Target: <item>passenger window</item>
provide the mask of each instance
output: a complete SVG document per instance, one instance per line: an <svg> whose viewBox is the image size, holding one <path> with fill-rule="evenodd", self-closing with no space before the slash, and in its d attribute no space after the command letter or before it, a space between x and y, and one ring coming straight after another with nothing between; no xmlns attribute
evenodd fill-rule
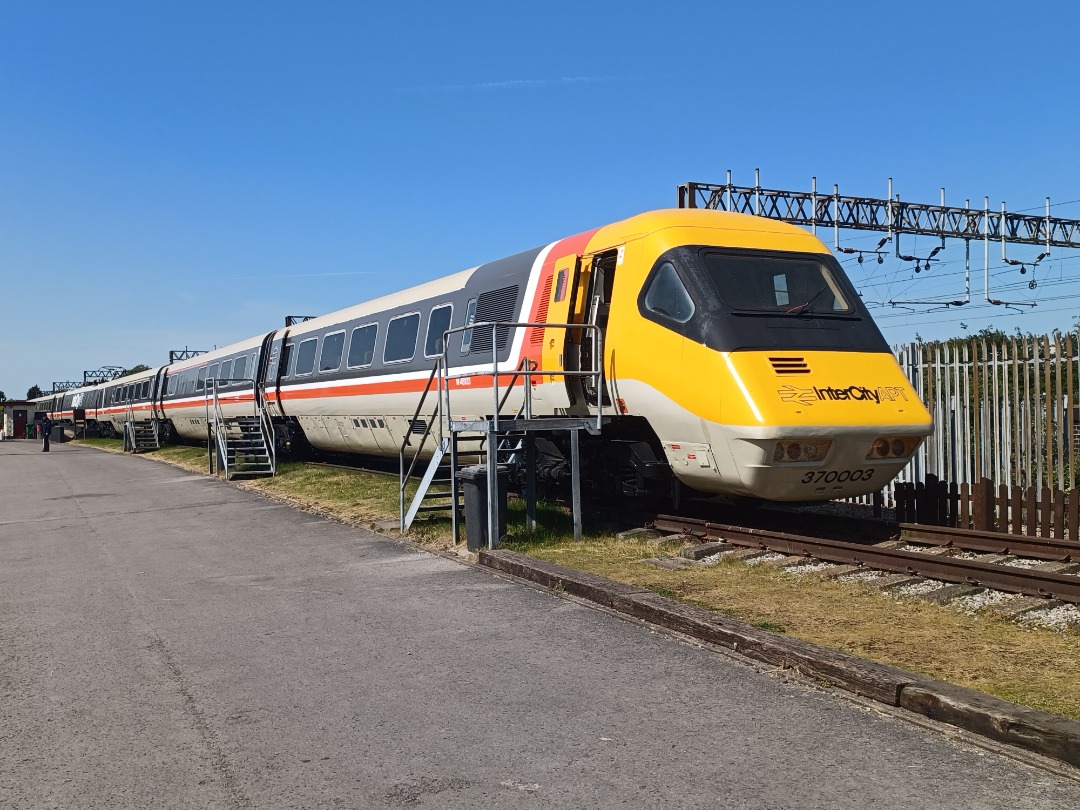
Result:
<svg viewBox="0 0 1080 810"><path fill-rule="evenodd" d="M208 380L212 379L217 380L219 379L219 365L215 363L210 366L207 373L207 378Z"/></svg>
<svg viewBox="0 0 1080 810"><path fill-rule="evenodd" d="M148 380L142 383L141 392L141 398L145 399L149 397L149 391L150 381Z"/></svg>
<svg viewBox="0 0 1080 810"><path fill-rule="evenodd" d="M465 320L465 325L468 326L475 322L475 316L477 299L473 298L468 302ZM466 354L470 352L472 340L472 329L465 329L462 334L462 342L461 351Z"/></svg>
<svg viewBox="0 0 1080 810"><path fill-rule="evenodd" d="M372 364L377 334L377 324L369 324L353 329L350 341L350 346L348 358L348 368L366 367Z"/></svg>
<svg viewBox="0 0 1080 810"><path fill-rule="evenodd" d="M237 358L234 362L232 373L235 378L241 380L246 379L246 374L247 356L242 356Z"/></svg>
<svg viewBox="0 0 1080 810"><path fill-rule="evenodd" d="M323 344L320 356L319 369L320 373L335 371L339 369L344 348L345 332L341 331L327 335L323 339Z"/></svg>
<svg viewBox="0 0 1080 810"><path fill-rule="evenodd" d="M232 361L226 361L221 364L220 374L221 380L227 380L231 379L232 375Z"/></svg>
<svg viewBox="0 0 1080 810"><path fill-rule="evenodd" d="M197 391L203 391L205 386L205 380L207 376L207 367L203 367L199 369L196 381L195 387Z"/></svg>
<svg viewBox="0 0 1080 810"><path fill-rule="evenodd" d="M444 345L443 338L445 331L450 328L452 313L452 305L445 305L433 309L430 314L425 345L425 356L430 357L440 356L443 352Z"/></svg>
<svg viewBox="0 0 1080 810"><path fill-rule="evenodd" d="M420 313L412 313L407 315L396 317L389 322L384 353L384 363L393 363L409 361L414 356L419 327Z"/></svg>
<svg viewBox="0 0 1080 810"><path fill-rule="evenodd" d="M681 324L689 321L695 313L695 305L671 262L665 262L659 268L648 285L643 302L646 310Z"/></svg>
<svg viewBox="0 0 1080 810"><path fill-rule="evenodd" d="M295 371L296 376L301 376L310 375L314 369L318 338L311 338L301 342L297 350L296 370Z"/></svg>

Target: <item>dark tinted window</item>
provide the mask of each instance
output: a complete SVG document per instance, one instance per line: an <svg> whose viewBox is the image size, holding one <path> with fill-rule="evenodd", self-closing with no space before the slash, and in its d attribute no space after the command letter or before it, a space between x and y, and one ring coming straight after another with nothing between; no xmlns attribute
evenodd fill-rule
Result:
<svg viewBox="0 0 1080 810"><path fill-rule="evenodd" d="M243 379L246 377L247 356L240 356L234 361L232 375L233 373L234 378Z"/></svg>
<svg viewBox="0 0 1080 810"><path fill-rule="evenodd" d="M405 361L413 358L418 333L420 317L420 313L413 313L392 319L388 326L386 342L384 349L384 362L389 363Z"/></svg>
<svg viewBox="0 0 1080 810"><path fill-rule="evenodd" d="M207 376L207 370L205 366L199 369L196 382L196 390L200 391L204 390L204 382Z"/></svg>
<svg viewBox="0 0 1080 810"><path fill-rule="evenodd" d="M220 374L221 380L226 380L231 379L232 375L232 361L226 361L221 364Z"/></svg>
<svg viewBox="0 0 1080 810"><path fill-rule="evenodd" d="M852 311L852 306L845 298L837 281L824 262L806 257L745 256L717 253L703 253L702 258L709 276L722 301L734 309L750 311L797 314L802 313L846 313Z"/></svg>
<svg viewBox="0 0 1080 810"><path fill-rule="evenodd" d="M296 362L295 375L299 376L311 374L314 369L317 344L317 338L312 338L302 341L299 345L296 353L297 357Z"/></svg>
<svg viewBox="0 0 1080 810"><path fill-rule="evenodd" d="M445 331L450 328L452 313L452 305L447 305L434 308L430 314L425 345L425 356L432 357L441 355L443 351L443 336Z"/></svg>
<svg viewBox="0 0 1080 810"><path fill-rule="evenodd" d="M565 299L567 290L567 270L559 270L557 277L554 301L559 302Z"/></svg>
<svg viewBox="0 0 1080 810"><path fill-rule="evenodd" d="M665 261L658 269L650 281L646 290L643 302L646 310L679 323L687 323L695 312L695 306L673 264Z"/></svg>
<svg viewBox="0 0 1080 810"><path fill-rule="evenodd" d="M353 329L351 337L348 359L348 367L355 368L368 366L372 363L377 334L377 324L369 324Z"/></svg>
<svg viewBox="0 0 1080 810"><path fill-rule="evenodd" d="M207 372L207 378L208 380L212 378L218 380L220 376L219 371L219 364L215 363L210 366Z"/></svg>
<svg viewBox="0 0 1080 810"><path fill-rule="evenodd" d="M465 320L465 325L469 325L475 322L476 304L477 302L475 298L469 300ZM469 353L471 349L472 337L472 329L467 329L462 332L462 344L461 349L462 353Z"/></svg>
<svg viewBox="0 0 1080 810"><path fill-rule="evenodd" d="M280 376L290 376L292 371L292 364L295 353L294 348L294 344L288 343L282 347L282 353L280 365Z"/></svg>
<svg viewBox="0 0 1080 810"><path fill-rule="evenodd" d="M324 372L336 371L340 366L344 345L345 335L344 331L326 335L323 339L323 344L320 356L319 371Z"/></svg>

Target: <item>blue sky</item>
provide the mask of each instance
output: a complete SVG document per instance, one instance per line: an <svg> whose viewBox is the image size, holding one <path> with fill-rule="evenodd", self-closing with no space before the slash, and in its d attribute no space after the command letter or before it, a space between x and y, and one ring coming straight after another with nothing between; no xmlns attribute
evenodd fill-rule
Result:
<svg viewBox="0 0 1080 810"><path fill-rule="evenodd" d="M1055 216L1080 218L1080 138L1072 101L1080 64L1074 53L1080 6L1063 2L1002 6L985 3L856 3L580 2L509 3L207 2L165 3L3 0L0 4L0 385L10 398L104 365L160 364L172 349L221 345L277 327L286 315L322 313L653 208L675 205L681 181L722 182L729 167L736 183L750 185L757 166L767 187L808 189L811 177L846 194L885 197L888 177L905 200L936 202L944 185L948 202L1040 210L1049 194ZM973 245L973 303L962 309L872 307L889 342L950 336L991 326L1037 332L1072 326L1080 258L1059 249L1037 269L1034 291L991 250L994 296L1039 303L1024 315L982 304L982 245ZM963 293L963 250L956 247L926 275L891 256L882 266L845 263L867 302L957 296ZM846 234L843 244L873 246L867 234ZM929 239L902 243L902 249L929 252Z"/></svg>

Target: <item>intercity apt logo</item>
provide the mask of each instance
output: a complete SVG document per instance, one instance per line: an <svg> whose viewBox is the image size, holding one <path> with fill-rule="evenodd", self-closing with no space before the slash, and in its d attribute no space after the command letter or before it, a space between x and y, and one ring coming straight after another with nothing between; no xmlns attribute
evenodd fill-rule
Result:
<svg viewBox="0 0 1080 810"><path fill-rule="evenodd" d="M908 401L907 392L903 387L881 386L873 389L865 386L853 385L845 387L814 387L804 388L788 384L777 390L782 401L809 406L824 401L847 401L879 404L899 400Z"/></svg>

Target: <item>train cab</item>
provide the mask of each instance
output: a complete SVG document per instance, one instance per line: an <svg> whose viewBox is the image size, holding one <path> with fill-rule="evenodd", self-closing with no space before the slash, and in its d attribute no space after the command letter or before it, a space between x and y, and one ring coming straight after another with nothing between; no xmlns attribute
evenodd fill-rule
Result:
<svg viewBox="0 0 1080 810"><path fill-rule="evenodd" d="M548 313L599 326L603 337L604 397L620 417L641 417L677 478L694 489L775 500L821 500L872 493L889 481L908 461L932 427L931 420L850 281L823 243L805 230L771 220L717 211L673 210L641 215L594 232L581 255L556 258ZM546 341L542 361L548 367L567 357L566 369L588 363L588 341L573 346L572 332L561 347ZM548 381L548 388L563 387L570 409L596 409L599 398L569 379ZM556 300L563 285L574 288L561 312Z"/></svg>

